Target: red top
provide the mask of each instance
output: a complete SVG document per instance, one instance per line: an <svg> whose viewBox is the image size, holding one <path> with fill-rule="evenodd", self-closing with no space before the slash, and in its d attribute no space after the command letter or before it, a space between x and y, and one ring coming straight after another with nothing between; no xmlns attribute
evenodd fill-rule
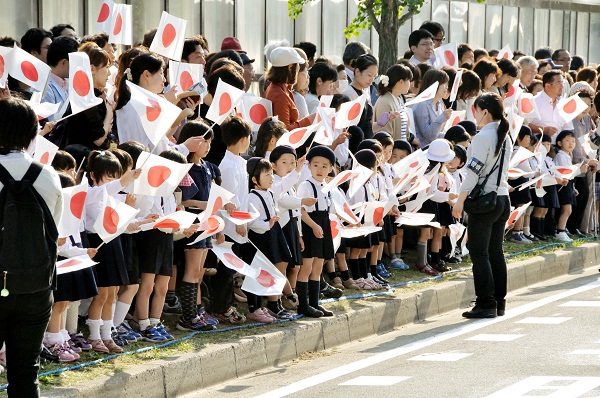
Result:
<svg viewBox="0 0 600 398"><path fill-rule="evenodd" d="M288 130L292 130L301 127L306 127L312 124L308 116L298 121L299 113L294 101L291 89L291 85L280 83L270 83L265 93L265 98L271 101L272 103L273 114L278 117L281 122L283 122Z"/></svg>

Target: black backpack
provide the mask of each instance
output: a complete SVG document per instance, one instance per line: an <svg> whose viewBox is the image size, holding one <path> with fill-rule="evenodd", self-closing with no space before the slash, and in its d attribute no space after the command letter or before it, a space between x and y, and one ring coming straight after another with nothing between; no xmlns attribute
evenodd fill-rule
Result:
<svg viewBox="0 0 600 398"><path fill-rule="evenodd" d="M3 185L0 195L0 283L1 295L11 294L30 294L53 288L56 270L58 231L51 213L43 198L35 189L33 185L43 168L41 164L33 162L20 181L16 181L0 163L0 181Z"/></svg>

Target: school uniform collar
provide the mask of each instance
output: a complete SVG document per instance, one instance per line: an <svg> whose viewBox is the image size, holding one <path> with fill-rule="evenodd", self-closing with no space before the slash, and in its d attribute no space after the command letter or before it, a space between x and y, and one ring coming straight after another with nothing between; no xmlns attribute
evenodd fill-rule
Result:
<svg viewBox="0 0 600 398"><path fill-rule="evenodd" d="M326 184L325 181L321 182L318 181L311 176L307 179L312 182L315 186L321 186L321 187L325 185Z"/></svg>
<svg viewBox="0 0 600 398"><path fill-rule="evenodd" d="M236 155L232 152L228 150L227 149L224 158L233 163L240 166L245 168L246 166L246 160L242 157L238 155Z"/></svg>

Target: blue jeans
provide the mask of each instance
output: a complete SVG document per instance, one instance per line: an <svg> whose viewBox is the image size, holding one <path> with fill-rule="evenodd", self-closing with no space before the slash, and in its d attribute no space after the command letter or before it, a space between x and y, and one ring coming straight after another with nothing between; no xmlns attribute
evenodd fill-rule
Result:
<svg viewBox="0 0 600 398"><path fill-rule="evenodd" d="M0 346L6 342L7 377L8 381L8 394L9 398L21 397L26 398L39 397L38 379L39 359L44 334L50 317L53 300L52 290L30 294L10 294L6 297L0 297Z"/></svg>
<svg viewBox="0 0 600 398"><path fill-rule="evenodd" d="M476 299L476 305L487 309L496 308L497 302L504 303L507 290L507 270L503 250L503 240L506 222L510 215L510 200L508 196L497 196L497 207L491 212L484 214L470 214L468 218L468 224L467 228L468 234L469 251L473 265L473 271Z"/></svg>

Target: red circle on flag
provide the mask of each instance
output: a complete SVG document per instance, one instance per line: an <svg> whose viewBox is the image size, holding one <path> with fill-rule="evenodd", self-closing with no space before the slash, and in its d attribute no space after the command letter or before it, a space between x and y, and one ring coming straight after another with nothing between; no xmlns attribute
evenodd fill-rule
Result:
<svg viewBox="0 0 600 398"><path fill-rule="evenodd" d="M514 95L516 90L515 90L514 86L511 86L505 96L505 98L509 98L513 96Z"/></svg>
<svg viewBox="0 0 600 398"><path fill-rule="evenodd" d="M40 163L44 165L47 165L49 160L49 156L50 156L49 152L45 152L41 157L40 159Z"/></svg>
<svg viewBox="0 0 600 398"><path fill-rule="evenodd" d="M356 119L360 114L361 105L359 103L355 103L350 109L348 113L348 120L351 120L349 121Z"/></svg>
<svg viewBox="0 0 600 398"><path fill-rule="evenodd" d="M352 175L352 172L348 170L347 170L343 172L344 174L344 175L337 183L337 185L340 185L348 180L349 180Z"/></svg>
<svg viewBox="0 0 600 398"><path fill-rule="evenodd" d="M383 208L385 207L379 207L375 209L373 213L373 222L376 227L383 219L384 214L383 213L385 209Z"/></svg>
<svg viewBox="0 0 600 398"><path fill-rule="evenodd" d="M512 129L515 130L516 130L516 123L514 120L512 124Z"/></svg>
<svg viewBox="0 0 600 398"><path fill-rule="evenodd" d="M444 58L445 60L448 65L453 66L455 63L456 59L454 54L451 50L448 50L444 51Z"/></svg>
<svg viewBox="0 0 600 398"><path fill-rule="evenodd" d="M338 225L337 221L331 220L330 222L330 226L332 234L332 239L334 239L338 236L339 232Z"/></svg>
<svg viewBox="0 0 600 398"><path fill-rule="evenodd" d="M266 120L267 117L267 111L263 104L255 104L250 108L249 115L251 120L256 124L262 124L265 118Z"/></svg>
<svg viewBox="0 0 600 398"><path fill-rule="evenodd" d="M523 113L527 114L532 112L534 109L531 99L527 98L524 98L521 103L521 108L523 112Z"/></svg>
<svg viewBox="0 0 600 398"><path fill-rule="evenodd" d="M0 75L1 77L4 73L5 67L5 61L1 54L0 57Z"/></svg>
<svg viewBox="0 0 600 398"><path fill-rule="evenodd" d="M275 285L275 278L268 272L262 269L259 275L256 279L258 283L264 287L271 287Z"/></svg>
<svg viewBox="0 0 600 398"><path fill-rule="evenodd" d="M306 133L307 129L305 128L303 129L301 129L295 132L290 135L289 140L291 144L296 144L301 141L304 136Z"/></svg>
<svg viewBox="0 0 600 398"><path fill-rule="evenodd" d="M231 213L230 217L241 220L248 220L252 219L252 215L248 212L239 211L235 211Z"/></svg>
<svg viewBox="0 0 600 398"><path fill-rule="evenodd" d="M221 116L231 111L232 105L232 100L230 94L226 92L223 92L219 100L219 116Z"/></svg>
<svg viewBox="0 0 600 398"><path fill-rule="evenodd" d="M409 166L409 168L413 168L418 166L419 165L419 161L416 161L412 163Z"/></svg>
<svg viewBox="0 0 600 398"><path fill-rule="evenodd" d="M502 57L502 58L507 59L509 58L509 53L507 52L505 52Z"/></svg>
<svg viewBox="0 0 600 398"><path fill-rule="evenodd" d="M577 103L575 99L573 98L567 102L564 106L563 108L564 112L568 113L569 114L574 113L577 108Z"/></svg>
<svg viewBox="0 0 600 398"><path fill-rule="evenodd" d="M99 14L97 22L101 23L105 22L108 18L110 14L110 8L107 3L103 3Z"/></svg>
<svg viewBox="0 0 600 398"><path fill-rule="evenodd" d="M117 35L121 33L123 24L123 19L121 13L118 13L116 18L115 21L113 32L113 35Z"/></svg>
<svg viewBox="0 0 600 398"><path fill-rule="evenodd" d="M476 109L474 105L472 105L471 109L472 113L473 117L476 111Z"/></svg>
<svg viewBox="0 0 600 398"><path fill-rule="evenodd" d="M215 233L218 229L220 226L219 220L214 217L209 217L209 218L207 221L209 228L206 232L211 233Z"/></svg>
<svg viewBox="0 0 600 398"><path fill-rule="evenodd" d="M223 207L223 200L220 196L216 198L212 209L210 214L213 215Z"/></svg>
<svg viewBox="0 0 600 398"><path fill-rule="evenodd" d="M24 76L31 81L36 82L37 82L39 77L38 72L34 64L29 61L23 61L21 64L21 70Z"/></svg>
<svg viewBox="0 0 600 398"><path fill-rule="evenodd" d="M165 219L160 222L156 224L155 224L153 228L180 228L180 224L176 221L171 219Z"/></svg>
<svg viewBox="0 0 600 398"><path fill-rule="evenodd" d="M352 211L348 204L349 203L344 203L343 209L344 207L344 212L349 216L350 216L352 220L356 220L356 216Z"/></svg>
<svg viewBox="0 0 600 398"><path fill-rule="evenodd" d="M165 27L163 31L162 38L162 43L165 48L169 47L173 42L176 37L177 33L175 28L172 24L168 23Z"/></svg>
<svg viewBox="0 0 600 398"><path fill-rule="evenodd" d="M81 70L75 72L73 79L73 87L75 91L79 96L84 97L88 95L91 87L89 79L86 73Z"/></svg>
<svg viewBox="0 0 600 398"><path fill-rule="evenodd" d="M171 170L165 166L159 165L157 166L153 166L148 170L148 174L147 178L148 182L152 187L156 188L160 186L169 178L171 174Z"/></svg>
<svg viewBox="0 0 600 398"><path fill-rule="evenodd" d="M159 103L158 102L151 99L147 99L151 105L146 107L146 116L149 122L153 122L157 120L160 115L162 110Z"/></svg>
<svg viewBox="0 0 600 398"><path fill-rule="evenodd" d="M331 122L332 131L333 130L335 130L335 117L336 116L332 117Z"/></svg>
<svg viewBox="0 0 600 398"><path fill-rule="evenodd" d="M103 226L106 232L113 234L117 232L119 220L119 215L117 211L108 205L105 209L103 219Z"/></svg>
<svg viewBox="0 0 600 398"><path fill-rule="evenodd" d="M516 219L518 212L519 211L513 211L513 212L510 216L507 222L508 225L512 225L516 220Z"/></svg>
<svg viewBox="0 0 600 398"><path fill-rule="evenodd" d="M77 259L72 259L60 265L59 268L66 268L78 265L82 263L83 262Z"/></svg>
<svg viewBox="0 0 600 398"><path fill-rule="evenodd" d="M241 259L230 253L224 253L224 257L226 261L236 268L243 269L245 264Z"/></svg>
<svg viewBox="0 0 600 398"><path fill-rule="evenodd" d="M457 125L460 121L460 117L458 116L457 116L453 119L452 123L452 127L453 126Z"/></svg>
<svg viewBox="0 0 600 398"><path fill-rule="evenodd" d="M72 196L69 207L71 212L76 218L81 219L87 194L87 192L83 191L82 192L78 192Z"/></svg>
<svg viewBox="0 0 600 398"><path fill-rule="evenodd" d="M181 73L179 81L182 90L187 91L194 83L194 81L189 71L186 70Z"/></svg>

